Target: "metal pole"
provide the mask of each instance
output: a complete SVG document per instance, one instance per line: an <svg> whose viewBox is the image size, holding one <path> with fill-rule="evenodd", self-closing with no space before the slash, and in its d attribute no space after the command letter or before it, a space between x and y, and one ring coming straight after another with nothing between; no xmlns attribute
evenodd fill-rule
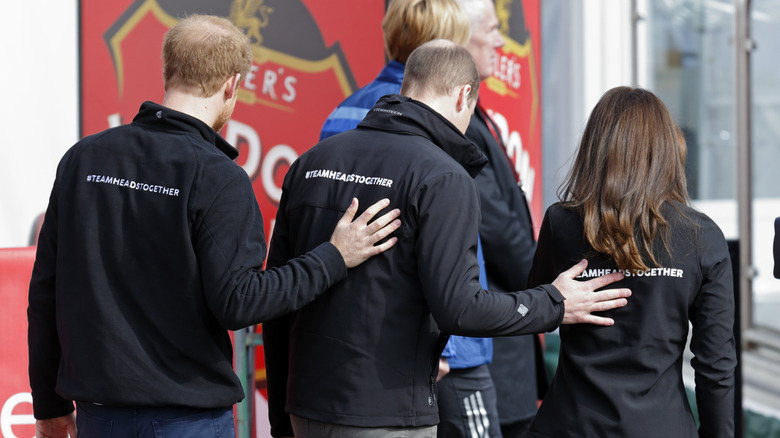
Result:
<svg viewBox="0 0 780 438"><path fill-rule="evenodd" d="M641 18L640 18L638 13L637 0L631 0L631 18L632 22L631 31L631 48L632 52L631 57L631 79L633 87L638 87L638 24Z"/></svg>
<svg viewBox="0 0 780 438"><path fill-rule="evenodd" d="M234 332L233 338L234 350L234 369L239 379L245 394L244 399L236 405L236 438L251 438L254 421L255 371L255 355L256 349L262 345L262 335L256 331L256 327L252 326Z"/></svg>
<svg viewBox="0 0 780 438"><path fill-rule="evenodd" d="M750 66L751 52L755 46L750 34L750 0L734 0L735 12L735 35L734 39L735 57L735 94L736 98L735 115L737 173L737 194L740 278L739 279L741 312L741 332L746 335L752 323L752 279L754 275L754 269L752 265L752 226L751 137L750 127L751 115ZM748 346L748 336L743 336L743 350Z"/></svg>
<svg viewBox="0 0 780 438"><path fill-rule="evenodd" d="M236 405L236 434L237 438L250 438L250 417L249 402L248 398L253 396L253 389L248 378L248 368L246 359L248 354L247 347L247 335L248 329L245 328L234 332L234 367L245 394L245 398Z"/></svg>

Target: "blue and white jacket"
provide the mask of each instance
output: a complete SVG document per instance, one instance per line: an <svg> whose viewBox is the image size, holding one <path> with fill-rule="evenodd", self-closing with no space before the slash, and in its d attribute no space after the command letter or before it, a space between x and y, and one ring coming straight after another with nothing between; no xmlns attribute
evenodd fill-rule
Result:
<svg viewBox="0 0 780 438"><path fill-rule="evenodd" d="M400 93L404 71L404 64L397 61L390 61L373 81L356 91L335 108L325 121L320 134L320 141L333 135L353 129L361 122L368 112L377 102L384 95Z"/></svg>

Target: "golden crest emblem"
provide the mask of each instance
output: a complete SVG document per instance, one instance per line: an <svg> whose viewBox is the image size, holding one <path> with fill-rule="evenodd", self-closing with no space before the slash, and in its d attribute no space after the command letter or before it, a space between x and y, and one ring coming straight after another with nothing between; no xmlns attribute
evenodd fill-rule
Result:
<svg viewBox="0 0 780 438"><path fill-rule="evenodd" d="M269 25L269 15L273 13L274 9L264 4L264 0L234 0L231 5L229 18L236 26L244 30L253 44L258 46L262 45L263 39L261 30Z"/></svg>
<svg viewBox="0 0 780 438"><path fill-rule="evenodd" d="M499 21L499 28L504 35L509 35L510 29L509 25L511 16L511 6L512 0L496 0L495 4L496 8L497 17Z"/></svg>

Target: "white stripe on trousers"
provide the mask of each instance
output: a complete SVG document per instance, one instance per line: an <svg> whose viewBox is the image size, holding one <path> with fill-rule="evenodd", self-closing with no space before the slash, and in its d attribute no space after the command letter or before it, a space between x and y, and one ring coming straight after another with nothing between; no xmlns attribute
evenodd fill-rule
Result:
<svg viewBox="0 0 780 438"><path fill-rule="evenodd" d="M489 434L488 431L490 423L483 401L480 390L464 398L463 400L468 419L469 430L471 434L472 438L489 438Z"/></svg>

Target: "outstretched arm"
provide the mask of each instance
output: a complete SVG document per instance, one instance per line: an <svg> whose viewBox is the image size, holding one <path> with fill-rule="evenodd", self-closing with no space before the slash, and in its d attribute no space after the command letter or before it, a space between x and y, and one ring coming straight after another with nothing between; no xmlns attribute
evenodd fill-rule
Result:
<svg viewBox="0 0 780 438"><path fill-rule="evenodd" d="M587 260L582 260L566 271L561 273L552 284L558 289L565 298L564 304L565 310L562 324L588 323L598 325L610 326L614 324L614 319L593 315L592 312L600 312L624 306L627 304L627 299L631 294L630 290L625 288L611 289L600 291L595 291L623 278L623 273L614 273L595 278L588 281L578 281L574 279L587 268Z"/></svg>
<svg viewBox="0 0 780 438"><path fill-rule="evenodd" d="M193 245L201 272L201 281L209 307L225 328L236 329L274 318L296 310L313 300L331 286L346 276L348 267L357 265L369 257L389 248L395 243L394 238L373 246L401 224L395 221L399 213L394 211L373 221L374 214L379 214L389 204L381 203L351 222L358 205L353 205L346 218L338 224L334 245L326 240L330 230L317 230L323 233L322 244L296 257L285 257L283 264L268 264L268 269L262 270L262 262L266 252L263 221L249 179L236 177L228 180L194 224ZM273 238L287 234L285 199L288 192L283 191ZM276 256L285 256L284 251Z"/></svg>

